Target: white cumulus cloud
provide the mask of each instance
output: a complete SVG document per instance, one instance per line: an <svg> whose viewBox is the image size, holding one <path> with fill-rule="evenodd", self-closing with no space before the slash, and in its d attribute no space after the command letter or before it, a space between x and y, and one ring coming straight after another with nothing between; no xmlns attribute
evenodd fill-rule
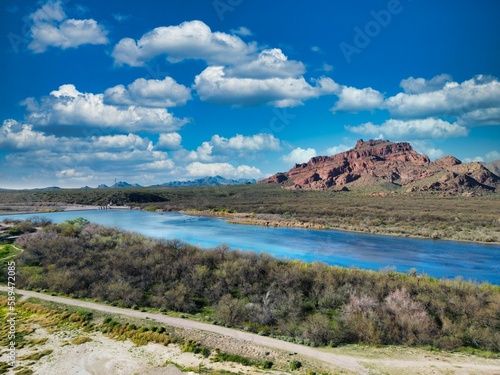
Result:
<svg viewBox="0 0 500 375"><path fill-rule="evenodd" d="M423 140L410 140L409 142L416 151L422 154L426 155L432 160L434 160L440 158L445 155L445 153L442 149L436 148L436 147L431 144L433 143Z"/></svg>
<svg viewBox="0 0 500 375"><path fill-rule="evenodd" d="M288 60L288 57L283 53L281 49L275 48L263 50L254 60L245 63L236 65L226 69L225 71L227 75L242 78L267 78L278 77L282 78L289 77L296 77L302 75L305 71L305 67L303 63L298 61Z"/></svg>
<svg viewBox="0 0 500 375"><path fill-rule="evenodd" d="M261 104L269 104L278 107L291 107L303 104L303 101L312 98L327 94L331 94L336 85L334 81L329 78L324 77L317 80L314 86L310 85L303 77L295 78L269 78L263 79L247 78L227 77L225 73L225 68L221 66L213 66L207 68L201 73L195 77L195 82L194 86L201 100L213 103L240 106L249 106Z"/></svg>
<svg viewBox="0 0 500 375"><path fill-rule="evenodd" d="M209 163L193 162L188 165L185 168L189 176L198 177L212 176L219 175L228 178L258 178L262 176L262 172L256 167L245 165L240 165L236 167L229 163Z"/></svg>
<svg viewBox="0 0 500 375"><path fill-rule="evenodd" d="M238 134L236 136L229 138L222 137L218 135L214 135L211 140L211 144L220 149L228 149L244 151L252 151L273 150L275 151L280 150L280 140L274 137L272 134L261 133L250 136L245 136Z"/></svg>
<svg viewBox="0 0 500 375"><path fill-rule="evenodd" d="M180 148L182 139L181 134L174 132L171 133L167 133L161 134L159 135L159 139L156 145L155 144L155 149L170 150L174 150Z"/></svg>
<svg viewBox="0 0 500 375"><path fill-rule="evenodd" d="M298 148L293 149L289 154L285 155L280 158L283 161L287 163L293 164L298 163L303 163L309 161L312 157L317 156L317 153L315 149L311 148L304 149L300 147L296 147Z"/></svg>
<svg viewBox="0 0 500 375"><path fill-rule="evenodd" d="M16 150L37 149L52 148L58 143L58 139L54 136L47 136L43 133L34 131L32 125L24 124L18 122L12 119L4 120L4 121L0 129L0 148L4 150Z"/></svg>
<svg viewBox="0 0 500 375"><path fill-rule="evenodd" d="M458 123L465 126L473 127L477 126L494 125L500 125L500 104L498 107L478 109L462 114L458 118Z"/></svg>
<svg viewBox="0 0 500 375"><path fill-rule="evenodd" d="M405 118L418 117L442 117L446 116L463 117L473 122L474 114L467 115L476 111L476 115L480 115L480 123L487 123L489 119L487 109L494 109L492 114L497 115L500 107L500 83L495 77L479 75L471 79L460 83L447 81L447 76L444 85L441 89L436 89L435 85L431 85L433 91L427 91L421 88L412 87L409 93L401 93L389 98L385 101L384 106L393 116ZM424 83L421 87L428 88L428 85ZM411 85L405 84L407 86L414 86L415 82Z"/></svg>
<svg viewBox="0 0 500 375"><path fill-rule="evenodd" d="M359 111L371 110L378 108L383 104L384 98L380 92L371 88L366 88L360 89L353 87L342 86L340 90L337 94L339 99L332 108L332 111L361 112Z"/></svg>
<svg viewBox="0 0 500 375"><path fill-rule="evenodd" d="M29 49L36 53L42 53L49 47L58 47L64 49L77 47L86 44L91 44L95 45L108 43L107 30L93 19L68 19L60 0L50 0L43 6L28 17L32 23L30 30L32 39L28 46Z"/></svg>
<svg viewBox="0 0 500 375"><path fill-rule="evenodd" d="M335 155L339 153L341 153L350 149L352 148L348 146L343 144L339 144L341 145L331 147L326 150L326 153L329 155Z"/></svg>
<svg viewBox="0 0 500 375"><path fill-rule="evenodd" d="M441 90L447 83L452 81L451 75L446 74L442 74L436 76L429 80L422 78L418 78L410 77L401 81L400 85L407 94L418 94Z"/></svg>
<svg viewBox="0 0 500 375"><path fill-rule="evenodd" d="M376 125L370 122L355 126L346 126L346 129L352 132L381 139L414 139L437 138L444 138L468 136L468 129L455 123L450 123L441 119L433 118L425 118L427 119L401 120L391 119L386 121L380 125Z"/></svg>
<svg viewBox="0 0 500 375"><path fill-rule="evenodd" d="M83 93L78 91L74 85L66 84L51 92L49 96L42 98L39 102L33 98L26 99L23 103L27 108L27 122L38 126L59 125L111 128L129 131L136 131L143 130L160 133L178 130L187 120L177 119L164 108L149 108L136 106L120 107L104 104L104 94Z"/></svg>
<svg viewBox="0 0 500 375"><path fill-rule="evenodd" d="M131 66L142 66L147 61L157 56L166 55L169 62L177 62L187 59L201 59L210 64L224 64L233 63L247 59L247 55L254 53L256 49L255 44L247 44L235 35L219 32L214 32L202 21L195 20L184 22L179 25L174 26L158 27L145 34L138 40L127 38L121 39L114 48L112 55L117 65L127 64Z"/></svg>
<svg viewBox="0 0 500 375"><path fill-rule="evenodd" d="M236 136L228 138L220 136L216 134L208 141L203 142L196 150L190 151L183 150L177 153L177 157L182 159L203 161L207 162L216 159L225 158L230 155L234 155L245 158L260 151L281 151L280 140L272 135L264 133L260 133L249 136L245 136L238 134Z"/></svg>
<svg viewBox="0 0 500 375"><path fill-rule="evenodd" d="M178 84L172 77L166 77L162 80L152 79L147 80L143 78L137 79L126 87L123 85L118 85L107 89L104 93L104 103L108 104L124 106L130 106L134 105L148 107L156 107L160 108L181 106L191 99L190 89L181 84Z"/></svg>

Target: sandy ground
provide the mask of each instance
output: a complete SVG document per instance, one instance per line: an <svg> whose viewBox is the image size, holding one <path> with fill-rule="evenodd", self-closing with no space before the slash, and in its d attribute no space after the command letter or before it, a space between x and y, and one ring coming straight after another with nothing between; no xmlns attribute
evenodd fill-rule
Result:
<svg viewBox="0 0 500 375"><path fill-rule="evenodd" d="M48 338L47 342L34 348L24 348L19 351L19 356L50 349L53 353L36 361L19 361L18 365L32 369L36 375L128 375L174 375L183 373L175 366L166 364L166 360L180 366L193 369L184 374L193 374L198 371L200 364L206 369L221 370L251 374L256 373L255 368L229 363L212 363L207 359L192 353L183 353L178 346L172 344L167 346L151 343L144 346L138 346L129 341L119 341L111 339L98 332L89 334L78 331L61 331L54 333L49 333L44 328L38 327L35 332L28 336L32 338ZM73 338L82 336L90 337L92 341L77 345L69 344ZM15 370L11 368L7 374L15 374ZM279 372L271 371L268 373L279 374Z"/></svg>

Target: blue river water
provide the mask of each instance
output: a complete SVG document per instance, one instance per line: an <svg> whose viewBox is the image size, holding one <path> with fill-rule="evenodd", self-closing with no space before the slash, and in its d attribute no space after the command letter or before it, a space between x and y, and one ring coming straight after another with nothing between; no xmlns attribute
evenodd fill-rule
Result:
<svg viewBox="0 0 500 375"><path fill-rule="evenodd" d="M143 234L150 237L168 239L176 239L205 248L211 248L221 244L226 244L231 248L236 249L268 253L279 258L294 259L310 262L319 261L332 265L374 270L392 267L403 273L415 267L418 273L440 278L454 278L459 276L466 280L472 280L500 285L500 246L483 244L449 241L417 239L365 234L333 230L318 230L287 228L276 228L229 224L224 219L191 216L175 213L156 213L134 210L92 210L84 211L46 213L36 215L49 218L57 223L81 217L93 222ZM23 219L34 216L33 214L0 216L0 221L6 218L13 218Z"/></svg>

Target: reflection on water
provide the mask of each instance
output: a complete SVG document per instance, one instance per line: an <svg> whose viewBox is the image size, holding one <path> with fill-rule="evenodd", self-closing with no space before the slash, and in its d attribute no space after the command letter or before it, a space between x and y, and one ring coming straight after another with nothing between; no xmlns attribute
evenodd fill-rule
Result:
<svg viewBox="0 0 500 375"><path fill-rule="evenodd" d="M92 222L138 232L151 237L169 239L178 239L205 248L214 247L223 243L236 249L266 252L277 257L307 261L320 261L328 264L346 267L354 266L359 268L377 270L387 267L395 267L397 271L406 272L411 268L416 268L419 273L423 273L436 277L452 278L457 276L482 282L485 281L500 285L500 246L446 241L425 240L363 234L331 230L318 230L283 228L275 228L229 224L219 218L194 217L176 213L154 213L142 211L104 211L59 212L40 215L59 223L80 216ZM6 217L23 219L34 215L9 215L0 217L0 221Z"/></svg>

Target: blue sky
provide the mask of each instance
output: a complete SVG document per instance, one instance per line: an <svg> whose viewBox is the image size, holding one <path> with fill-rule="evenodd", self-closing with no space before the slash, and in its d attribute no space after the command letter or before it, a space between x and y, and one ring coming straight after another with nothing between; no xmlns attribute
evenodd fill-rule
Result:
<svg viewBox="0 0 500 375"><path fill-rule="evenodd" d="M415 0L353 1L215 0L122 1L66 0L30 1L4 0L1 5L0 188L25 188L49 186L75 187L112 184L115 179L146 185L218 174L230 178L259 178L290 169L295 162L304 162L314 155L330 155L351 148L357 139L379 138L411 142L415 149L435 159L450 153L465 161L500 159L500 3L493 0L465 0L460 2Z"/></svg>

